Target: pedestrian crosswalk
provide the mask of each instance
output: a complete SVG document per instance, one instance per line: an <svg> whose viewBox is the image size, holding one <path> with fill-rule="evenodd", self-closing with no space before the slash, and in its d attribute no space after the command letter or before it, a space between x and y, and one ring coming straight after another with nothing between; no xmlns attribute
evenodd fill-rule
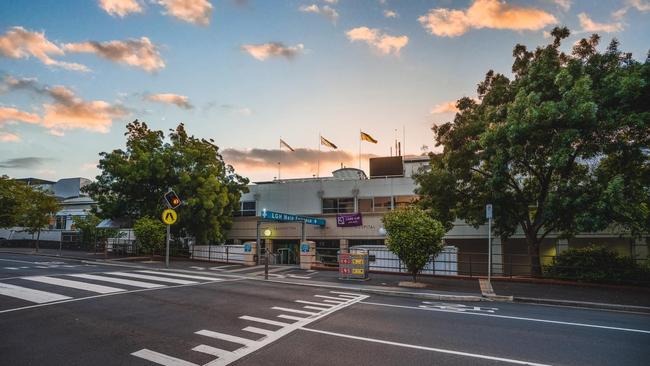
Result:
<svg viewBox="0 0 650 366"><path fill-rule="evenodd" d="M226 279L212 276L201 276L172 272L146 270L82 273L41 276L28 276L8 279L0 281L0 312L9 311L13 309L6 309L6 303L15 306L17 300L24 302L24 306L36 304L45 304L92 296L121 293L139 290L158 289L172 286L191 285L202 283L223 281ZM9 298L15 301L5 301Z"/></svg>

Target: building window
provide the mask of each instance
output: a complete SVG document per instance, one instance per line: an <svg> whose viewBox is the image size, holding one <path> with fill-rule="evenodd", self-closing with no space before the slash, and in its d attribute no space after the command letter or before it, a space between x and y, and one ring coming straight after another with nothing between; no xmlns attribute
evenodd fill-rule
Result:
<svg viewBox="0 0 650 366"><path fill-rule="evenodd" d="M256 216L256 202L254 201L241 201L240 203L240 207L239 211L234 211L234 216Z"/></svg>
<svg viewBox="0 0 650 366"><path fill-rule="evenodd" d="M350 213L354 212L354 198L350 197L343 198L322 198L322 213L326 214L339 213Z"/></svg>
<svg viewBox="0 0 650 366"><path fill-rule="evenodd" d="M66 216L56 216L56 222L55 229L60 230L66 230Z"/></svg>
<svg viewBox="0 0 650 366"><path fill-rule="evenodd" d="M394 206L395 208L406 207L410 206L416 202L418 198L418 196L411 195L409 196L395 196L394 199Z"/></svg>
<svg viewBox="0 0 650 366"><path fill-rule="evenodd" d="M373 211L373 199L371 198L361 198L359 199L358 200L358 212L364 213Z"/></svg>
<svg viewBox="0 0 650 366"><path fill-rule="evenodd" d="M392 198L390 197L375 197L373 198L374 202L374 212L386 212L391 210L392 208Z"/></svg>

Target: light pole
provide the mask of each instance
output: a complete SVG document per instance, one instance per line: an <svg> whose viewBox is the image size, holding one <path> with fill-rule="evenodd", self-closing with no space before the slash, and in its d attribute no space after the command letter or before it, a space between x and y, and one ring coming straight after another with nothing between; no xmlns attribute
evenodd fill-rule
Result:
<svg viewBox="0 0 650 366"><path fill-rule="evenodd" d="M492 247L491 242L492 244L491 231L491 226L493 214L492 209L492 204L487 204L486 207L486 217L488 220L488 281L490 284L491 278L491 274L492 266L491 264L492 260L492 256L491 251L492 253Z"/></svg>

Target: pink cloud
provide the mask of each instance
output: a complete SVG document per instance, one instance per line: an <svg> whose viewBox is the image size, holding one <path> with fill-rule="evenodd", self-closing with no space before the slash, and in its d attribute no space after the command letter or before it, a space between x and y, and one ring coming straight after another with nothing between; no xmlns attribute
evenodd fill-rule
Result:
<svg viewBox="0 0 650 366"><path fill-rule="evenodd" d="M585 12L578 14L579 21L583 32L602 32L609 33L618 32L623 30L623 24L619 22L605 23L599 23L592 20Z"/></svg>
<svg viewBox="0 0 650 366"><path fill-rule="evenodd" d="M0 124L7 122L16 121L34 124L40 123L40 117L36 114L25 112L14 108L6 107L0 107Z"/></svg>
<svg viewBox="0 0 650 366"><path fill-rule="evenodd" d="M101 42L91 41L79 43L71 43L63 45L66 51L77 53L93 53L102 58L115 62L121 63L140 68L149 72L155 72L165 67L165 64L160 55L157 46L150 41L146 36L139 39L131 39L123 41L115 41Z"/></svg>
<svg viewBox="0 0 650 366"><path fill-rule="evenodd" d="M268 42L270 43L258 44L249 44L241 46L241 50L247 53L259 61L264 61L271 57L283 57L287 59L293 59L304 51L304 44L298 44L294 46L287 46L280 42Z"/></svg>
<svg viewBox="0 0 650 366"><path fill-rule="evenodd" d="M143 9L137 0L99 0L99 6L110 15L115 16L124 17L129 14L134 13L141 13Z"/></svg>
<svg viewBox="0 0 650 366"><path fill-rule="evenodd" d="M453 112L454 113L458 112L458 108L456 106L456 101L449 101L451 102L446 102L439 104L438 104L431 109L430 113L433 114L449 113Z"/></svg>
<svg viewBox="0 0 650 366"><path fill-rule="evenodd" d="M159 94L149 94L144 96L144 99L149 101L168 104L173 104L181 108L186 109L192 109L193 105L190 102L188 97L181 95L169 93L161 93Z"/></svg>
<svg viewBox="0 0 650 366"><path fill-rule="evenodd" d="M400 50L407 45L409 40L407 36L392 36L382 32L378 29L370 28L364 26L351 29L346 34L348 38L351 42L357 41L361 41L365 42L373 48L383 54L399 54Z"/></svg>
<svg viewBox="0 0 650 366"><path fill-rule="evenodd" d="M210 17L213 9L212 4L207 0L158 0L158 4L165 8L165 14L173 16L183 21L203 25L208 25L210 21Z"/></svg>
<svg viewBox="0 0 650 366"><path fill-rule="evenodd" d="M21 140L19 136L15 134L7 132L4 132L0 131L0 141L5 142L18 142Z"/></svg>

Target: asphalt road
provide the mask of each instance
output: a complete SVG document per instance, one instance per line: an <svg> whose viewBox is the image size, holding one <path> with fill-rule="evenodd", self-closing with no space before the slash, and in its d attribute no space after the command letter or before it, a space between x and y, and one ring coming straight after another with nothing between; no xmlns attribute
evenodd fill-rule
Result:
<svg viewBox="0 0 650 366"><path fill-rule="evenodd" d="M237 277L236 273L155 271L85 263L34 256L0 254L0 365L290 365L479 365L508 364L594 365L647 365L650 359L650 315L506 303L443 303L339 291L323 288L273 283Z"/></svg>

